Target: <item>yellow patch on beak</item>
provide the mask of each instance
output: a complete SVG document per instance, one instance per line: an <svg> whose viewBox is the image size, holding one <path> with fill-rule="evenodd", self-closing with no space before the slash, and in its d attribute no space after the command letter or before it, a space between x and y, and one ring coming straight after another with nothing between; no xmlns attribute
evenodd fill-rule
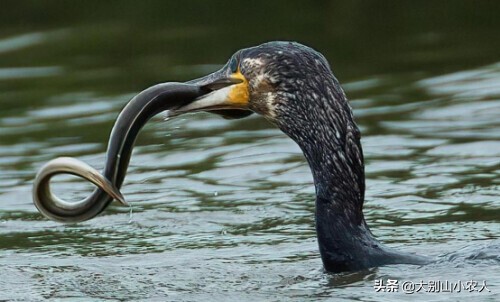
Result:
<svg viewBox="0 0 500 302"><path fill-rule="evenodd" d="M240 71L238 67L237 72L233 73L230 78L241 81L240 83L233 85L228 95L228 103L233 106L239 108L247 108L250 96L249 91L249 85L248 81Z"/></svg>
<svg viewBox="0 0 500 302"><path fill-rule="evenodd" d="M248 109L250 96L248 80L244 76L238 68L237 71L229 76L229 79L226 78L220 79L224 85L222 88L216 88L212 91L198 98L194 101L174 110L170 111L169 116L173 116L188 112L199 111L224 110L225 109ZM218 83L216 79L213 83Z"/></svg>

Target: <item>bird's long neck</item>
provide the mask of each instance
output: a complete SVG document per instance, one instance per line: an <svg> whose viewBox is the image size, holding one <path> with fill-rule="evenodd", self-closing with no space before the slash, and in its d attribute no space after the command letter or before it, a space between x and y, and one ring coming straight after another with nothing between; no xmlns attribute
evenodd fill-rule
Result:
<svg viewBox="0 0 500 302"><path fill-rule="evenodd" d="M365 186L364 163L359 131L354 121L352 111L340 87L333 81L318 87L323 91L316 91L314 95L323 95L329 97L319 100L312 97L307 100L301 100L299 104L306 104L307 108L295 108L288 111L288 122L279 127L299 144L308 162L312 172L316 191L316 226L321 255L326 269L333 272L352 270L370 266L369 262L370 255L378 255L381 251L377 242L373 237L365 222L362 210L363 206Z"/></svg>
<svg viewBox="0 0 500 302"><path fill-rule="evenodd" d="M306 88L300 95L305 99L299 100L289 103L287 109L279 112L283 121L277 125L300 146L308 162L312 172L316 191L316 208L315 212L317 236L321 255L325 269L330 272L350 271L388 264L414 264L419 265L429 263L427 258L395 251L382 245L374 238L365 221L362 211L363 207L365 186L364 163L359 131L355 123L352 111L343 92L332 74L330 80L319 82Z"/></svg>
<svg viewBox="0 0 500 302"><path fill-rule="evenodd" d="M280 112L281 117L284 122L277 125L300 146L310 166L313 176L319 205L327 204L329 210L359 226L363 220L362 208L364 200L365 182L363 153L360 140L360 132L354 120L352 110L338 82L333 77L329 80L304 88L297 98L302 98L288 103L287 109Z"/></svg>

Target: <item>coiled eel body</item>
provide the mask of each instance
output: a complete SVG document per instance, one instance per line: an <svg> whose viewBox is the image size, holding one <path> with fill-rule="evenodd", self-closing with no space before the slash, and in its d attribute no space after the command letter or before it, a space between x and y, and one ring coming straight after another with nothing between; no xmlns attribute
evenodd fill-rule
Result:
<svg viewBox="0 0 500 302"><path fill-rule="evenodd" d="M186 83L163 83L151 87L143 91L130 100L119 115L113 127L109 140L106 155L106 160L102 174L92 167L77 159L68 157L61 157L50 161L43 166L36 175L33 186L33 201L38 210L46 217L59 222L72 223L84 221L92 218L100 213L115 199L124 205L128 205L119 190L124 180L135 141L141 128L155 115L163 111L178 108L209 92L199 85ZM67 202L54 195L50 189L50 181L53 176L59 174L72 174L83 178L98 186L89 197L77 202Z"/></svg>

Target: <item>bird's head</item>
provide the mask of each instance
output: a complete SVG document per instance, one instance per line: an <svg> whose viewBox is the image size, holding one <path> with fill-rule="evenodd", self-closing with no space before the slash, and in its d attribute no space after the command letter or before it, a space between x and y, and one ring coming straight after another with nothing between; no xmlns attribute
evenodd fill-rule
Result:
<svg viewBox="0 0 500 302"><path fill-rule="evenodd" d="M216 113L228 118L240 118L248 116L253 112L263 115L267 119L281 127L294 120L303 120L307 118L311 110L323 106L326 98L333 99L327 95L336 93L327 87L338 86L342 95L344 94L330 70L327 60L319 52L298 43L288 42L270 42L258 46L237 51L221 69L207 76L188 82L201 86L209 92L190 103L172 111L173 115L196 111L206 111Z"/></svg>

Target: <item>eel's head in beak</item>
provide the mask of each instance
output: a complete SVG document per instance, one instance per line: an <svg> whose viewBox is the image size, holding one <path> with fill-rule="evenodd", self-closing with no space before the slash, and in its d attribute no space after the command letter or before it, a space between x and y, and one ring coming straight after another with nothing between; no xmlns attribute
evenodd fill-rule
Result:
<svg viewBox="0 0 500 302"><path fill-rule="evenodd" d="M304 78L308 75L299 68L303 62L298 60L295 52L290 51L296 45L286 42L272 42L255 47L239 50L230 59L220 70L201 78L187 82L187 84L194 84L199 86L205 94L179 107L171 109L168 116L174 116L189 112L204 111L215 113L231 119L246 117L254 112L259 114L275 124L280 121L280 112L284 112L289 107L297 107L289 97L295 93L296 87L296 78Z"/></svg>
<svg viewBox="0 0 500 302"><path fill-rule="evenodd" d="M201 78L187 82L189 84L195 84L200 86L207 93L191 102L177 108L174 108L169 111L168 116L175 116L186 113L191 112L203 111L215 113L229 119L242 118L253 113L249 107L250 94L249 83L246 77L242 74L237 57L233 56L229 62L220 70Z"/></svg>

